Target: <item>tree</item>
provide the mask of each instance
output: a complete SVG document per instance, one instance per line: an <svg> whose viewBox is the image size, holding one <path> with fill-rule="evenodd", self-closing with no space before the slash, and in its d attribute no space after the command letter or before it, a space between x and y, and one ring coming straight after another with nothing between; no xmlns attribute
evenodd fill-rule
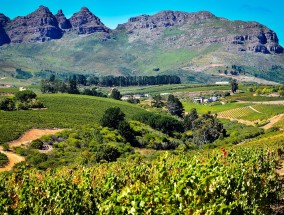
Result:
<svg viewBox="0 0 284 215"><path fill-rule="evenodd" d="M15 101L11 98L5 98L4 100L0 101L0 110L8 111L12 111L15 110Z"/></svg>
<svg viewBox="0 0 284 215"><path fill-rule="evenodd" d="M152 107L155 107L160 108L164 106L164 102L163 104L161 95L157 94L159 95L154 95L153 98L153 102L151 104Z"/></svg>
<svg viewBox="0 0 284 215"><path fill-rule="evenodd" d="M36 98L37 96L33 91L29 90L24 90L26 91L20 91L15 94L15 99L22 102L25 102Z"/></svg>
<svg viewBox="0 0 284 215"><path fill-rule="evenodd" d="M100 121L100 123L103 127L107 127L115 129L117 129L120 123L120 122L124 121L125 114L121 111L119 107L111 107L106 110L103 116Z"/></svg>
<svg viewBox="0 0 284 215"><path fill-rule="evenodd" d="M101 162L99 161L104 160L109 162L116 161L118 157L119 158L121 154L117 148L109 145L103 145L99 146L97 151L95 155L95 161L97 162Z"/></svg>
<svg viewBox="0 0 284 215"><path fill-rule="evenodd" d="M30 147L34 149L39 149L39 150L43 148L44 143L39 139L35 139L37 140L33 140L30 144Z"/></svg>
<svg viewBox="0 0 284 215"><path fill-rule="evenodd" d="M135 139L134 132L132 128L131 128L129 123L126 121L122 121L119 123L118 130L121 135L125 140L127 142L129 142L133 144L133 143Z"/></svg>
<svg viewBox="0 0 284 215"><path fill-rule="evenodd" d="M69 86L67 92L70 94L79 94L79 91L77 87L77 82L76 75L73 75L73 77L69 79Z"/></svg>
<svg viewBox="0 0 284 215"><path fill-rule="evenodd" d="M194 108L189 112L190 113L186 115L184 119L184 124L185 130L190 130L192 129L194 120L195 120L199 117L198 116L197 112L195 108Z"/></svg>
<svg viewBox="0 0 284 215"><path fill-rule="evenodd" d="M113 89L112 89L110 97L114 99L119 100L121 99L121 95L119 91L115 88Z"/></svg>
<svg viewBox="0 0 284 215"><path fill-rule="evenodd" d="M173 115L175 115L181 117L182 117L184 113L184 109L182 104L178 98L174 97L174 95L169 95L167 102L167 108L169 112Z"/></svg>
<svg viewBox="0 0 284 215"><path fill-rule="evenodd" d="M230 82L231 86L231 89L232 93L236 93L236 92L238 89L238 84L236 79L232 79Z"/></svg>
<svg viewBox="0 0 284 215"><path fill-rule="evenodd" d="M226 134L226 130L223 128L223 124L218 120L216 115L211 115L210 112L207 114L205 114L193 121L193 142L199 146L200 149L204 143L205 144L211 143L215 140L219 138L223 138Z"/></svg>

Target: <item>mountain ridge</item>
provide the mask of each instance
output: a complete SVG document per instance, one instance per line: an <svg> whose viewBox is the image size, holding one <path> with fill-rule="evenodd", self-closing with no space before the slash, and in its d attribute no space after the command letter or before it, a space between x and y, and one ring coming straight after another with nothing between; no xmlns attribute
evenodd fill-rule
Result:
<svg viewBox="0 0 284 215"><path fill-rule="evenodd" d="M67 19L61 9L55 15L50 12L48 8L41 6L38 10L26 16L11 19L0 13L0 54L0 74L10 72L17 68L21 68L32 72L48 70L70 72L88 73L104 75L139 75L180 74L185 77L194 77L198 73L204 73L204 81L213 75L224 79L224 73L237 72L231 69L232 65L238 65L239 70L244 71L249 75L274 81L284 80L284 59L283 48L280 44L276 33L267 27L258 22L232 21L215 15L207 11L203 11L192 13L167 10L151 15L143 15L132 17L125 23L119 25L114 29L107 28L101 20L85 7ZM274 73L268 73L272 68L278 68Z"/></svg>

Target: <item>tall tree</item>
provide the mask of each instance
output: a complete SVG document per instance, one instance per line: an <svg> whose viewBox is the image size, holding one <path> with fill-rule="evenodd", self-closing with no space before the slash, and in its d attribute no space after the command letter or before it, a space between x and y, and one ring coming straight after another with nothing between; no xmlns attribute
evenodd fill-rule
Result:
<svg viewBox="0 0 284 215"><path fill-rule="evenodd" d="M103 127L107 127L117 129L120 123L120 122L124 121L125 114L123 113L119 107L111 107L106 110L100 121L100 123Z"/></svg>
<svg viewBox="0 0 284 215"><path fill-rule="evenodd" d="M117 91L119 90L115 88L113 89L112 89L110 97L114 99L119 100L121 99L121 95L119 91Z"/></svg>
<svg viewBox="0 0 284 215"><path fill-rule="evenodd" d="M184 126L186 130L190 130L192 129L194 120L196 120L198 117L197 111L194 107L189 113L189 114L186 115L184 119Z"/></svg>
<svg viewBox="0 0 284 215"><path fill-rule="evenodd" d="M231 89L232 93L236 93L236 92L238 89L238 84L236 79L232 79L230 82L231 86Z"/></svg>
<svg viewBox="0 0 284 215"><path fill-rule="evenodd" d="M167 102L167 108L169 112L173 115L175 115L181 117L182 117L184 113L184 109L182 104L178 98L174 97L174 95L169 95Z"/></svg>

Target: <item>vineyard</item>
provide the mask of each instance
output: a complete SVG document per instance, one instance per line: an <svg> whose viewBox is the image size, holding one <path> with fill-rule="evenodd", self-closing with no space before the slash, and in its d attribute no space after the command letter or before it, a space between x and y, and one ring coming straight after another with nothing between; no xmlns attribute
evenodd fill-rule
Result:
<svg viewBox="0 0 284 215"><path fill-rule="evenodd" d="M225 111L218 113L218 116L225 118L240 119L248 120L250 121L261 120L265 120L270 118L275 115L279 114L284 113L284 106L282 105L274 105L256 104L258 105L253 105L249 106L241 107Z"/></svg>
<svg viewBox="0 0 284 215"><path fill-rule="evenodd" d="M72 128L77 126L97 123L106 109L112 106L119 106L126 115L127 119L133 115L144 111L144 110L134 105L125 102L97 97L63 94L47 94L38 96L39 100L43 102L48 109L38 110L14 111L0 111L0 144L6 142L16 139L23 133L29 129L34 128Z"/></svg>
<svg viewBox="0 0 284 215"><path fill-rule="evenodd" d="M261 139L233 147L202 151L193 151L188 154L181 154L175 155L168 152L163 154L159 158L152 161L147 161L140 158L121 162L98 164L89 168L79 166L73 169L61 168L53 171L49 170L44 172L34 169L28 169L24 167L19 167L11 174L0 173L0 212L10 214L271 214L269 206L278 200L281 190L279 178L275 171L279 158L284 149L284 133L267 134Z"/></svg>

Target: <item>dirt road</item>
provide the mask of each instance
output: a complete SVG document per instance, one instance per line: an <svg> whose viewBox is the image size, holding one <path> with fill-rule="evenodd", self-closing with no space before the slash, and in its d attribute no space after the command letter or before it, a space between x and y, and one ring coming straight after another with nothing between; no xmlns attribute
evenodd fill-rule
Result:
<svg viewBox="0 0 284 215"><path fill-rule="evenodd" d="M63 130L65 129L31 129L23 134L20 138L9 143L10 148L19 146L23 145L27 145L28 143L45 135L47 135L54 134ZM11 151L3 151L3 149L1 145L0 147L0 152L6 154L9 160L9 161L8 165L2 168L0 168L0 172L5 171L11 170L15 164L25 160L26 159L22 156L18 155Z"/></svg>

